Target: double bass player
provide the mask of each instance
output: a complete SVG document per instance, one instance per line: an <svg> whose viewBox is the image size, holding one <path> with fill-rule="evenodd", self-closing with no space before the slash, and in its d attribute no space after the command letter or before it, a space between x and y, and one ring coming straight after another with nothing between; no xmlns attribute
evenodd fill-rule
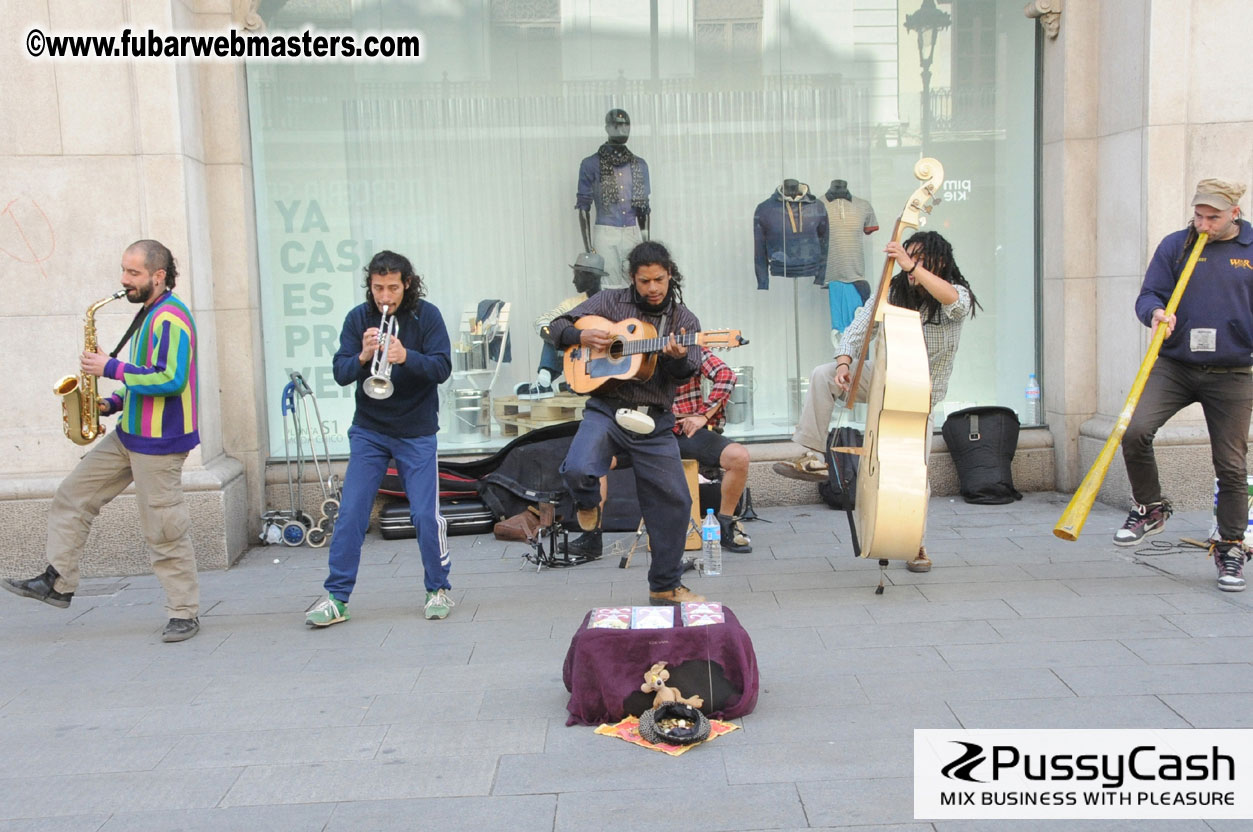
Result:
<svg viewBox="0 0 1253 832"><path fill-rule="evenodd" d="M929 414L927 420L924 459L929 455L934 423L933 407L945 398L963 325L979 306L976 297L956 263L950 243L937 232L928 231L913 234L902 243L890 242L884 251L898 270L892 278L887 297L889 304L919 312L931 381ZM851 366L868 335L872 305L867 303L860 307L843 335L835 361L818 366L811 373L809 390L792 440L809 450L799 458L774 465L774 472L795 479L819 480L827 478L826 467L821 455L836 398L851 387ZM932 564L923 544L914 558L905 564L911 572L928 572ZM857 399L864 399L872 375L869 366L861 374Z"/></svg>

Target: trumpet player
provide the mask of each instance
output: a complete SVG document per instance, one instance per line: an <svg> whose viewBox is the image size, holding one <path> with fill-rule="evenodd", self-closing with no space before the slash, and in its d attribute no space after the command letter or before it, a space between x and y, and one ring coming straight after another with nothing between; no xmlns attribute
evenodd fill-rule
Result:
<svg viewBox="0 0 1253 832"><path fill-rule="evenodd" d="M81 379L94 391L97 377L121 381L124 387L96 404L100 415L120 414L115 430L106 434L58 486L49 513L46 550L48 565L42 574L27 580L6 579L0 584L8 591L61 608L69 607L79 581L79 563L92 523L101 508L134 481L138 515L156 575L166 593L168 621L161 638L166 642L179 642L197 635L199 595L195 556L189 533L190 519L181 484L181 470L189 451L199 443L197 420L196 327L190 310L173 292L178 272L170 249L155 240L139 240L127 248L121 258L121 286L129 303L142 305L124 336L110 355L97 348L80 354ZM88 322L87 345L95 342L94 324ZM129 341L128 353L122 360L116 356Z"/></svg>
<svg viewBox="0 0 1253 832"><path fill-rule="evenodd" d="M349 619L348 601L354 588L374 498L391 459L395 459L409 499L411 516L424 566L425 599L424 614L427 619L445 619L452 605L445 523L438 511L438 472L437 467L438 387L451 373L450 340L439 309L424 299L424 284L406 257L387 250L376 253L365 270L366 300L347 314L333 365L335 380L343 387L357 382L354 420L348 431L350 454L336 527L329 546L329 574L324 586L328 595L306 612L306 625L323 628ZM395 327L394 337L381 329L384 308Z"/></svg>

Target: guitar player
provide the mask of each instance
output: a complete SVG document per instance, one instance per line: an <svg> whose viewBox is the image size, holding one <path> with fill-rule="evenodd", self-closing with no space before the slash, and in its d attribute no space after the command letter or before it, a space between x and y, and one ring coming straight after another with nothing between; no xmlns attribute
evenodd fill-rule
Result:
<svg viewBox="0 0 1253 832"><path fill-rule="evenodd" d="M653 558L648 576L650 604L672 604L705 600L681 584L682 558L692 504L673 428L675 419L672 410L677 383L695 375L701 364L700 346L681 347L672 336L700 330L698 318L682 303L682 277L665 246L655 240L637 244L628 254L629 287L603 290L551 322L548 336L553 345L564 350L577 344L597 351L610 348L614 334L602 329L579 329L575 324L582 316L598 316L615 323L634 318L652 325L666 341L656 363L656 369L647 380L628 380L591 394L580 425L561 468L563 480L574 497L580 529L590 532L599 529L601 512L600 478L608 472L613 455L627 451L631 458L642 516L649 531Z"/></svg>

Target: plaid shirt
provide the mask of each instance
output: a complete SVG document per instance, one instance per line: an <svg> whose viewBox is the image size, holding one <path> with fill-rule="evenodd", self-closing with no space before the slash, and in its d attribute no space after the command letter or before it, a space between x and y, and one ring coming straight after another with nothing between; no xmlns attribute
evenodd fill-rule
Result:
<svg viewBox="0 0 1253 832"><path fill-rule="evenodd" d="M954 286L959 296L953 303L941 306L937 323L923 323L922 331L928 356L931 379L931 409L945 398L963 325L970 312L972 304L970 293L964 286ZM852 356L855 361L867 331L872 300L858 309L853 320L844 332L837 354Z"/></svg>
<svg viewBox="0 0 1253 832"><path fill-rule="evenodd" d="M730 367L708 349L701 347L702 359L699 376L694 376L678 388L672 410L676 418L675 433L679 433L678 421L682 416L696 414L705 415L711 428L721 427L725 421L726 406L737 379ZM710 379L712 384L708 400L702 400L700 376Z"/></svg>

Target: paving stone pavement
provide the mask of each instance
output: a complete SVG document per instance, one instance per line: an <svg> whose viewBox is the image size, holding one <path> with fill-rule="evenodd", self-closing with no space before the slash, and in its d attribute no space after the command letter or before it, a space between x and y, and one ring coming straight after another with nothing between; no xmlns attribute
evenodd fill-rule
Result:
<svg viewBox="0 0 1253 832"><path fill-rule="evenodd" d="M991 829L1141 830L1144 822L916 822L912 804L912 731L916 728L1253 728L1252 593L1220 593L1204 553L1176 546L1179 536L1205 538L1211 521L1206 512L1183 513L1140 550L1114 548L1109 538L1125 515L1111 506L1096 505L1079 543L1063 543L1049 533L1068 497L1040 492L1008 506L973 506L952 498L932 499L927 545L935 566L929 574L911 574L898 562L886 569L887 592L875 596L879 566L852 557L845 517L820 505L759 509L763 521L748 524L755 552L726 555L723 577L690 579L692 588L732 607L754 641L761 670L760 701L739 730L675 759L567 725L561 667L569 641L590 606L647 603L644 557L620 571L616 554L571 569L538 571L523 561L523 544L496 542L490 535L451 537L455 609L442 623L421 618L421 566L414 542L368 538L350 622L317 632L304 627L303 611L321 595L326 550L256 547L229 571L201 574L202 632L188 643L163 644L163 595L152 575L88 580L65 612L0 592L0 831L117 832L124 830L489 830L573 832L663 827L708 830L820 829L963 832ZM1149 824L1155 830L1231 830L1250 824L1194 821ZM620 549L631 535L608 537Z"/></svg>

